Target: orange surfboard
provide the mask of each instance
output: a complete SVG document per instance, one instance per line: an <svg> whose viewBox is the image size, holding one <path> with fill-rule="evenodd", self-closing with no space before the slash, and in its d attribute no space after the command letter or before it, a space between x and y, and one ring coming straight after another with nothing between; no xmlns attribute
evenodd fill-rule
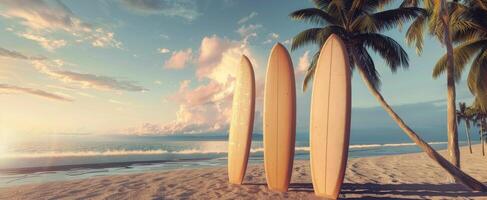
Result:
<svg viewBox="0 0 487 200"><path fill-rule="evenodd" d="M270 190L283 192L288 190L293 165L295 141L296 117L296 98L295 81L292 61L287 50L283 45L278 43L272 48L268 62L265 84L264 98L263 121L264 160L265 169L267 184Z"/></svg>
<svg viewBox="0 0 487 200"><path fill-rule="evenodd" d="M229 182L233 184L242 184L247 166L251 143L254 119L255 99L255 80L253 68L251 63L247 57L243 54L237 73L233 99L232 106L232 117L230 126L228 148L228 170Z"/></svg>
<svg viewBox="0 0 487 200"><path fill-rule="evenodd" d="M333 34L327 40L321 50L315 71L313 85L311 101L310 126L310 157L312 181L314 189L316 195L327 198L334 199L338 198L344 178L348 154L350 131L351 103L351 86L349 62L346 48L342 40L337 36Z"/></svg>

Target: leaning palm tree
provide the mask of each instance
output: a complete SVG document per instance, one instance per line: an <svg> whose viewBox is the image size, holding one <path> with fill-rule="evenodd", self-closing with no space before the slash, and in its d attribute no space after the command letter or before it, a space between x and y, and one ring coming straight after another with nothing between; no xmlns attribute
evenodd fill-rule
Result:
<svg viewBox="0 0 487 200"><path fill-rule="evenodd" d="M422 14L423 10L416 8L399 8L377 12L376 11L392 1L388 0L313 0L315 7L298 10L290 14L290 18L307 22L318 25L320 27L305 30L295 36L292 43L292 50L310 44L316 44L320 50L328 37L333 34L337 35L344 41L349 55L350 65L350 70L356 69L372 94L391 117L407 135L413 141L431 158L435 161L450 174L455 177L468 187L474 190L487 191L487 187L462 171L444 158L437 152L405 123L385 100L379 91L380 83L379 75L373 60L368 51L370 49L377 53L385 60L388 67L394 72L399 68L407 68L408 64L408 58L407 54L401 46L393 39L380 33L381 32L392 28ZM303 89L305 90L308 84L313 77L316 64L319 53L319 49L314 55L313 59L309 66L304 80Z"/></svg>
<svg viewBox="0 0 487 200"><path fill-rule="evenodd" d="M459 105L459 110L457 110L457 120L459 125L463 120L465 123L465 131L467 138L470 153L472 154L471 140L470 137L470 126L471 116L469 111L467 107L465 102L460 102Z"/></svg>
<svg viewBox="0 0 487 200"><path fill-rule="evenodd" d="M460 167L460 154L458 142L458 136L456 114L456 98L455 77L455 73L453 51L453 45L451 37L451 24L456 18L454 13L457 7L457 1L452 2L448 2L445 0L403 0L401 7L416 7L422 4L427 13L415 19L407 30L406 39L409 44L415 44L418 54L421 54L423 46L423 34L425 26L428 26L428 31L431 35L436 37L446 48L446 59L443 67L446 71L447 83L447 121L448 143L448 149L450 160L456 167Z"/></svg>

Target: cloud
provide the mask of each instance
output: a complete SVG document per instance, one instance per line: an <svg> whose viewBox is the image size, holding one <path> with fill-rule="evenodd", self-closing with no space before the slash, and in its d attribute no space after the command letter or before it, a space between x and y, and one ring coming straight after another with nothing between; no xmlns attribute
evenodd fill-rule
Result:
<svg viewBox="0 0 487 200"><path fill-rule="evenodd" d="M0 56L11 58L24 60L28 60L32 63L36 70L51 77L59 80L65 82L70 83L77 84L85 88L93 88L103 90L108 90L139 91L147 91L148 89L138 85L133 82L124 80L119 80L111 77L99 75L84 73L75 72L61 69L66 63L62 60L59 59L49 60L45 57L41 56L29 56L17 51L10 50L0 47Z"/></svg>
<svg viewBox="0 0 487 200"><path fill-rule="evenodd" d="M165 68L170 69L181 69L185 67L187 63L188 63L191 61L192 57L192 50L191 48L187 48L189 49L177 51L173 52L170 58L164 64Z"/></svg>
<svg viewBox="0 0 487 200"><path fill-rule="evenodd" d="M0 56L17 59L30 60L45 60L46 58L42 56L28 56L16 51L12 50L10 50L0 47Z"/></svg>
<svg viewBox="0 0 487 200"><path fill-rule="evenodd" d="M28 33L20 33L16 35L18 35L23 38L31 40L36 42L43 47L49 51L53 51L58 48L60 48L66 46L67 42L66 41L62 39L58 40L49 39L45 37Z"/></svg>
<svg viewBox="0 0 487 200"><path fill-rule="evenodd" d="M84 87L101 89L108 90L119 90L139 92L144 91L148 91L144 87L136 85L132 82L128 81L123 81L115 79L111 77L99 75L80 73L69 71L52 71L56 76L66 82L75 82L80 84Z"/></svg>
<svg viewBox="0 0 487 200"><path fill-rule="evenodd" d="M160 37L167 40L168 39L170 38L168 35L164 34L160 34Z"/></svg>
<svg viewBox="0 0 487 200"><path fill-rule="evenodd" d="M55 100L72 102L74 100L73 99L56 94L48 92L43 90L30 88L16 86L12 85L4 84L0 84L0 94L4 94L19 93L19 92L33 95L50 99Z"/></svg>
<svg viewBox="0 0 487 200"><path fill-rule="evenodd" d="M166 48L158 48L157 51L162 54L165 54L170 52L170 50Z"/></svg>
<svg viewBox="0 0 487 200"><path fill-rule="evenodd" d="M264 27L260 24L251 24L249 25L242 25L242 26L238 28L236 32L240 34L243 38L246 38L250 36L255 36L257 35L256 31L261 28Z"/></svg>
<svg viewBox="0 0 487 200"><path fill-rule="evenodd" d="M296 77L299 77L304 76L309 66L310 62L310 60L309 51L305 51L303 55L300 58L299 56L298 66L295 73L296 73Z"/></svg>
<svg viewBox="0 0 487 200"><path fill-rule="evenodd" d="M203 38L198 53L196 63L197 67L196 74L198 81L194 82L187 80L181 82L178 91L171 95L167 96L166 100L180 104L176 115L176 119L165 124L149 123L145 123L140 126L127 129L124 131L134 134L167 134L190 133L215 132L227 130L231 116L231 107L236 69L240 62L242 54L247 55L251 60L255 64L251 51L246 41L235 41L213 35ZM262 85L258 83L258 88Z"/></svg>
<svg viewBox="0 0 487 200"><path fill-rule="evenodd" d="M249 15L242 18L236 23L241 24L242 24L257 16L259 14L256 12L251 12Z"/></svg>
<svg viewBox="0 0 487 200"><path fill-rule="evenodd" d="M45 61L33 61L35 68L42 73L49 75L51 77L67 83L77 84L84 88L93 88L101 90L115 90L124 91L141 92L149 90L141 86L137 85L133 82L124 80L119 80L111 77L100 75L91 74L75 72L66 70L57 70L50 66L57 64L53 63L49 63ZM57 65L63 65L63 63L58 63Z"/></svg>
<svg viewBox="0 0 487 200"><path fill-rule="evenodd" d="M114 33L112 32L108 32L102 29L102 28L99 28L95 29L96 34L94 35L88 36L88 37L91 41L91 45L94 47L106 47L110 46L122 49L122 43L118 41L114 38Z"/></svg>
<svg viewBox="0 0 487 200"><path fill-rule="evenodd" d="M105 29L83 21L79 18L65 5L60 1L28 0L2 0L0 3L6 9L0 15L5 18L19 20L22 25L27 29L28 34L18 34L22 37L36 41L41 45L49 50L67 45L67 42L60 39L48 39L43 35L59 31L67 33L75 37L77 42L88 41L94 47L112 47L121 48L122 43L116 40L113 32L106 31Z"/></svg>
<svg viewBox="0 0 487 200"><path fill-rule="evenodd" d="M189 79L181 82L180 87L177 93L168 97L169 100L180 103L179 109L176 114L176 119L166 124L162 124L145 123L138 127L128 129L127 131L132 134L167 134L190 133L196 133L220 131L228 127L228 122L231 112L230 104L231 102L231 95L227 94L223 95L219 95L224 91L226 86L213 81L205 85L201 85L193 89L189 87L190 83Z"/></svg>
<svg viewBox="0 0 487 200"><path fill-rule="evenodd" d="M122 4L127 8L137 13L144 14L158 14L167 16L172 17L179 17L183 18L187 20L193 20L200 15L197 9L196 1L188 0L121 0Z"/></svg>
<svg viewBox="0 0 487 200"><path fill-rule="evenodd" d="M273 42L274 41L278 40L279 36L279 34L275 33L269 33L268 37L266 41L264 41L264 44L268 44Z"/></svg>
<svg viewBox="0 0 487 200"><path fill-rule="evenodd" d="M214 67L218 65L222 60L226 53L230 53L229 49L234 49L234 52L238 54L241 53L239 47L240 49L240 43L236 41L232 41L228 39L224 38L220 38L215 35L203 38L200 47L200 54L198 58L198 65L196 73L196 78L201 79L207 77L214 72ZM219 82L224 82L226 78L224 78Z"/></svg>

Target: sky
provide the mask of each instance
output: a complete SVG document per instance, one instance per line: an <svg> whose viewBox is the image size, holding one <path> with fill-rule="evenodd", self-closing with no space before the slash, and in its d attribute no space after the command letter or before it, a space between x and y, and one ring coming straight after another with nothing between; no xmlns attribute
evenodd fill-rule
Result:
<svg viewBox="0 0 487 200"><path fill-rule="evenodd" d="M311 2L291 0L244 1L230 0L101 0L91 1L69 0L0 0L0 133L4 136L27 136L33 134L128 134L133 135L206 133L210 132L226 133L231 112L231 103L235 71L243 53L251 59L256 75L257 95L255 131L261 131L262 97L267 57L272 46L278 41L289 48L292 37L301 31L315 26L291 20L288 16L292 11L313 6ZM436 132L445 131L446 111L446 85L445 76L435 80L431 77L433 65L446 50L433 38L426 38L424 53L419 57L414 49L405 44L405 27L401 30L392 30L385 33L403 45L410 57L410 68L392 74L377 55L373 55L382 80L381 91L385 98L414 129ZM365 131L398 130L368 91L359 76L352 77L352 130ZM306 132L309 120L310 91L301 91L303 75L311 56L317 49L312 45L291 52L295 70L297 89L297 132ZM457 100L470 102L472 98L463 79L458 83Z"/></svg>

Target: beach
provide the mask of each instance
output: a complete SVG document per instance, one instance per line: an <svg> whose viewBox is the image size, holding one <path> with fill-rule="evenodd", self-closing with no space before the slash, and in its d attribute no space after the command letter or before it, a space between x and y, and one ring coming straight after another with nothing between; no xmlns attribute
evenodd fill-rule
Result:
<svg viewBox="0 0 487 200"><path fill-rule="evenodd" d="M186 169L125 175L104 176L72 181L62 181L0 188L0 199L315 199L313 191L309 169L309 160L295 160L290 190L285 193L278 193L269 191L266 186L264 169L262 164L249 165L243 185L230 185L227 181L226 167L221 167L194 169ZM349 159L343 190L340 197L344 199L487 199L487 193L472 192L459 184L448 183L447 174L422 152L409 154L357 158ZM481 157L481 145L473 145L474 154L469 154L468 147L462 147L462 167L467 173L487 184L487 157ZM446 151L440 151L444 155Z"/></svg>

